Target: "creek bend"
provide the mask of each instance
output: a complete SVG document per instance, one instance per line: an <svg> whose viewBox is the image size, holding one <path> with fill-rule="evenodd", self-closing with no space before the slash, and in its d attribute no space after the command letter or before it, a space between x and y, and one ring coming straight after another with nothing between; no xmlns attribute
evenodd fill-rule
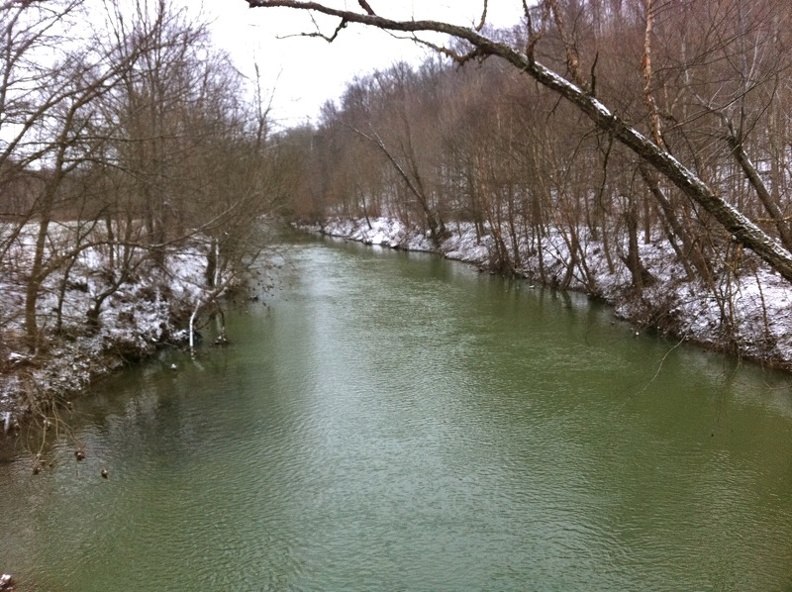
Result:
<svg viewBox="0 0 792 592"><path fill-rule="evenodd" d="M73 413L74 438L57 438L47 456L55 466L32 476L30 453L10 457L0 464L0 571L13 573L21 591L220 590L792 590L792 396L788 377L653 337L640 336L583 296L530 288L529 283L482 275L464 265L430 256L328 241L291 245L271 307L251 302L249 312L228 315L230 346L193 362L176 351L103 382ZM74 461L74 440L86 447L86 460Z"/></svg>

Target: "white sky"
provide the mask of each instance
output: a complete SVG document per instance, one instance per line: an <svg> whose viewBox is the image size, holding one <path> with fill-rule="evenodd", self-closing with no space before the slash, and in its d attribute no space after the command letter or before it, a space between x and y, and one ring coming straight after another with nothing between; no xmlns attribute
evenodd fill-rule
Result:
<svg viewBox="0 0 792 592"><path fill-rule="evenodd" d="M215 19L213 25L215 45L230 51L242 73L252 74L255 61L259 64L264 88L274 90L273 117L282 126L295 125L315 117L325 100L338 98L355 74L366 74L377 68L385 68L400 60L417 62L426 51L407 40L395 39L383 32L352 25L343 30L332 44L317 38L299 38L277 39L285 35L312 30L312 25L303 11L263 8L249 9L245 0L203 0L203 9ZM483 0L368 0L373 9L382 17L444 20L468 26L479 21ZM488 23L506 28L519 22L522 11L522 0L489 0ZM356 0L329 0L328 5L354 10L359 9ZM330 20L322 31L331 34L337 23ZM186 0L192 6L198 6L198 2Z"/></svg>

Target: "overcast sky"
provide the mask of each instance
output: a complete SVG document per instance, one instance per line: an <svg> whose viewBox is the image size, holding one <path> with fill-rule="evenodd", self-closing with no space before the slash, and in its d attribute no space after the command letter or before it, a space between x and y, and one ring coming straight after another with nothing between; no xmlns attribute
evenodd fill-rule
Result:
<svg viewBox="0 0 792 592"><path fill-rule="evenodd" d="M366 74L377 68L385 68L399 60L419 61L426 51L409 41L394 39L385 33L356 26L346 27L332 45L321 39L296 38L278 39L289 34L311 30L310 21L302 11L283 9L249 9L243 0L203 0L203 9L214 19L213 28L216 45L230 51L241 71L252 74L254 61L258 61L265 88L274 90L273 117L283 126L298 124L317 115L320 107L326 100L338 98L346 83L357 74ZM445 20L462 25L470 25L478 21L483 4L482 0L368 0L373 9L383 17ZM521 0L489 0L488 22L496 26L510 26L520 21ZM337 7L358 8L356 0L331 0L327 3ZM336 23L327 23L327 32L332 33ZM194 1L186 0L193 8L199 4Z"/></svg>

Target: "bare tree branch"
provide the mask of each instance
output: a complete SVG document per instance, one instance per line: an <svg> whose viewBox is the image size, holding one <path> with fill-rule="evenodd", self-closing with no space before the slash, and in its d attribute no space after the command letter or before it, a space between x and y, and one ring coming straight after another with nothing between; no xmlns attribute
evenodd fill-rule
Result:
<svg viewBox="0 0 792 592"><path fill-rule="evenodd" d="M480 32L484 27L486 20L488 8L488 0L484 0L482 14L479 23L475 29Z"/></svg>

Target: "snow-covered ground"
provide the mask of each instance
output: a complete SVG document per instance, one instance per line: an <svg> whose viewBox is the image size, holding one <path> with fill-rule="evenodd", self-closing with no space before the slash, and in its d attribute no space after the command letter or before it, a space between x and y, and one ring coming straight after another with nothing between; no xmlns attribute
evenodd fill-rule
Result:
<svg viewBox="0 0 792 592"><path fill-rule="evenodd" d="M593 277L597 296L614 306L617 314L642 328L649 328L712 348L731 352L766 365L792 370L792 286L749 254L737 277L723 275L713 286L686 280L684 270L667 241L660 239L639 246L642 263L657 281L644 289L639 297L631 287L631 275L619 257L613 257L613 272L609 268L601 241L582 239L589 282L579 265L568 288L590 293ZM485 235L479 240L472 224L461 223L449 226L452 235L435 249L427 236L418 229L407 227L391 218L347 219L328 219L322 225L302 226L303 229L366 243L408 250L437 251L446 257L470 263L486 269L491 259L493 238ZM541 251L546 283L559 286L566 273L570 254L563 236L556 231L543 238ZM520 263L516 271L520 275L538 282L540 266L538 248L531 252L524 241L520 247ZM617 251L624 252L627 246L621 245Z"/></svg>
<svg viewBox="0 0 792 592"><path fill-rule="evenodd" d="M128 362L147 357L168 343L182 342L186 333L184 320L206 292L203 279L206 257L199 249L167 253L163 267L153 265L145 259L102 305L98 325L92 330L88 321L88 311L99 294L119 278L118 271L111 271L106 254L90 247L81 253L64 283L62 272L51 274L43 284L38 304L38 322L44 339L34 356L25 344L23 325L26 279L24 270L31 268L25 258L30 252L22 242L13 267L0 270L0 436L21 415L35 410L42 400L51 399L65 403L70 396L84 389L93 379ZM63 312L60 332L54 332L58 307Z"/></svg>

